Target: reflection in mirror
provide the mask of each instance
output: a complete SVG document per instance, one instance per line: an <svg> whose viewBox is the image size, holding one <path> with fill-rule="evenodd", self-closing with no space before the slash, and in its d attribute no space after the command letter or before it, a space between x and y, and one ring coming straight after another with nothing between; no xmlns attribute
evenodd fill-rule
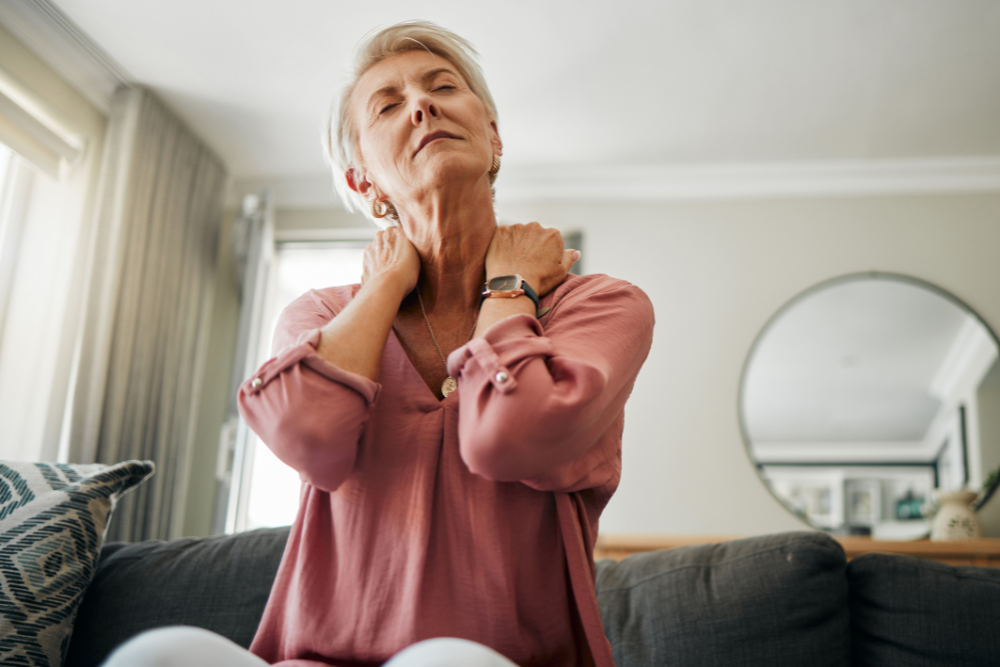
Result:
<svg viewBox="0 0 1000 667"><path fill-rule="evenodd" d="M814 527L839 533L870 534L877 538L922 537L930 531L925 507L934 490L985 489L978 502L985 502L996 484L994 472L1000 465L1000 369L997 338L965 304L931 285L902 276L875 273L835 278L795 298L768 323L754 345L744 370L740 403L742 425L749 453L767 487L787 507Z"/></svg>

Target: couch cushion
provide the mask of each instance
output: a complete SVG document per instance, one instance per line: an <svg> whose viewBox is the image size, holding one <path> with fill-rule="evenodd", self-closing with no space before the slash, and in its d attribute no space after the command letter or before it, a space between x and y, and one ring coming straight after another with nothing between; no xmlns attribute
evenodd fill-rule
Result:
<svg viewBox="0 0 1000 667"><path fill-rule="evenodd" d="M115 465L7 462L0 463L0 665L44 665L55 667L62 665L78 608L96 568L108 520L118 498L152 474L154 467L150 461L127 461Z"/></svg>
<svg viewBox="0 0 1000 667"><path fill-rule="evenodd" d="M284 527L203 538L185 538L166 542L154 540L136 543L111 543L104 548L96 573L80 608L67 656L67 667L97 667L118 644L147 629L178 624L198 626L218 633L248 648L261 618L287 539L289 528Z"/></svg>
<svg viewBox="0 0 1000 667"><path fill-rule="evenodd" d="M845 555L840 545L825 533L793 532L633 555L618 563L605 560L598 562L597 589L605 630L611 642L617 667L724 665L775 665L842 666L850 663L850 633Z"/></svg>
<svg viewBox="0 0 1000 667"><path fill-rule="evenodd" d="M1000 570L985 567L951 566L927 560L904 556L872 553L857 557L848 565L848 573L855 665L904 665L908 667L1000 665Z"/></svg>

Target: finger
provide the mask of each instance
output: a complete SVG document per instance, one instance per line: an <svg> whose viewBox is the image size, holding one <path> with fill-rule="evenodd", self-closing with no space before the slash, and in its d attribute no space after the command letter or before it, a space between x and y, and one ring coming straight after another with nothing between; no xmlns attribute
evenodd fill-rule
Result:
<svg viewBox="0 0 1000 667"><path fill-rule="evenodd" d="M577 262L580 257L580 252L573 249L568 249L563 252L562 264L565 271L569 272L570 268Z"/></svg>

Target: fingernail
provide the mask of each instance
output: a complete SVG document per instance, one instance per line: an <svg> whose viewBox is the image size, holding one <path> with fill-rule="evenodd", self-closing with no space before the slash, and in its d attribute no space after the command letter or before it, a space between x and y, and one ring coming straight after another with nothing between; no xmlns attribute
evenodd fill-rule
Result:
<svg viewBox="0 0 1000 667"><path fill-rule="evenodd" d="M576 250L574 252L576 260L577 258L578 260L581 256L581 255L580 251Z"/></svg>

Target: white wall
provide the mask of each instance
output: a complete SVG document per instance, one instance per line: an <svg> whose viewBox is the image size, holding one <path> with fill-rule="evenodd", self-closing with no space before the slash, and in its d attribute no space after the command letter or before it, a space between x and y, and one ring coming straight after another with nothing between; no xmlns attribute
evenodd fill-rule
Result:
<svg viewBox="0 0 1000 667"><path fill-rule="evenodd" d="M738 424L737 401L742 365L756 336L769 317L786 301L809 286L840 274L869 270L905 273L944 287L975 309L996 331L1000 328L1000 195L860 198L626 205L562 204L505 206L500 209L503 220L532 221L584 230L586 271L607 273L638 284L652 297L657 317L653 348L626 409L622 484L603 516L602 533L754 534L806 528L765 491L746 455Z"/></svg>
<svg viewBox="0 0 1000 667"><path fill-rule="evenodd" d="M1000 362L997 363L978 392L977 399L979 436L982 449L982 465L984 477L1000 465ZM1000 536L1000 501L995 496L979 513L979 519L987 536Z"/></svg>
<svg viewBox="0 0 1000 667"><path fill-rule="evenodd" d="M657 317L653 348L626 409L623 483L602 517L602 532L744 535L808 528L775 501L760 482L745 452L738 425L737 400L742 366L754 339L769 317L795 294L823 280L847 273L872 270L906 273L946 288L976 310L996 330L1000 330L1000 195L847 198L650 204L500 204L501 219L513 222L530 222L584 231L583 257L587 271L607 273L638 284L652 297ZM275 218L279 229L366 226L365 219L334 211L279 210Z"/></svg>

